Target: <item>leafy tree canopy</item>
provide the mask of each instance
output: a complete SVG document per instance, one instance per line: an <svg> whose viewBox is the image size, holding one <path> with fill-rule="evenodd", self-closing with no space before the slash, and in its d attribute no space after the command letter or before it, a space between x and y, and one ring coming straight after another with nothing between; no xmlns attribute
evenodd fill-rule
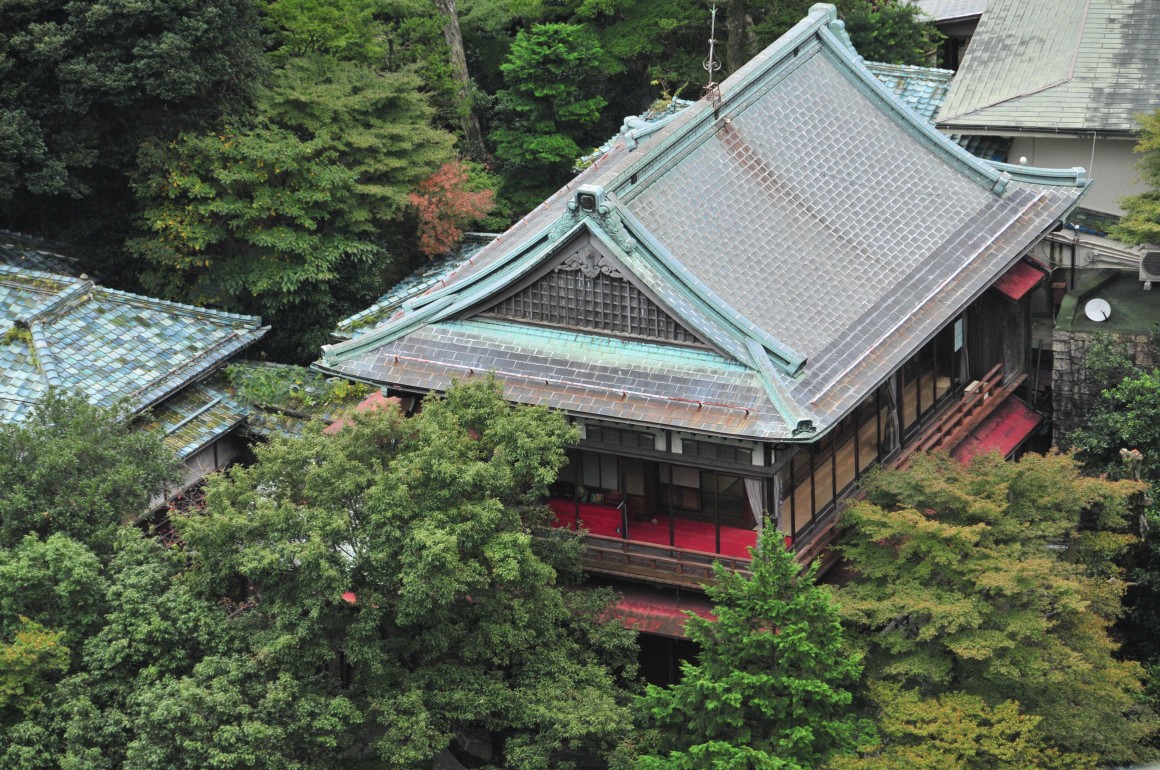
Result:
<svg viewBox="0 0 1160 770"><path fill-rule="evenodd" d="M1069 436L1069 441L1082 452L1081 456L1092 468L1118 476L1133 472L1154 483L1160 480L1160 370L1144 371L1132 369L1128 359L1121 359L1125 365L1114 369L1119 373L1119 381L1102 392L1102 396L1090 412L1084 425ZM1139 462L1125 466L1120 450L1137 450L1141 456Z"/></svg>
<svg viewBox="0 0 1160 770"><path fill-rule="evenodd" d="M908 65L930 66L933 54L944 37L926 18L918 4L899 0L839 0L839 11L858 54L871 61Z"/></svg>
<svg viewBox="0 0 1160 770"><path fill-rule="evenodd" d="M1062 752L1098 757L1102 762L1132 762L1142 755L1141 740L1154 731L1154 717L1140 705L1141 671L1137 664L1119 659L1107 628L1119 612L1122 583L1117 580L1107 553L1128 544L1129 499L1140 490L1139 484L1081 477L1070 455L1028 455L1016 464L988 455L964 467L948 456L917 456L908 470L874 475L867 484L868 499L850 504L842 519L853 530L842 550L857 575L840 594L845 618L858 633L871 679L915 689L925 698L958 691L984 700L990 709L1011 700L1042 720L1037 726L1047 746ZM1081 517L1094 536L1080 532Z"/></svg>
<svg viewBox="0 0 1160 770"><path fill-rule="evenodd" d="M0 200L21 191L36 195L63 194L78 198L92 191L101 174L85 175L86 170L98 167L106 173L131 160L138 139L171 135L181 128L244 106L263 68L256 13L250 0L143 0L129 4L112 0L11 0L3 5L5 35L0 40L0 103L4 136L0 143Z"/></svg>
<svg viewBox="0 0 1160 770"><path fill-rule="evenodd" d="M578 543L562 532L540 540L530 528L547 525L547 512L529 503L544 491L564 461L563 446L575 436L561 417L542 410L510 407L494 381L451 388L445 397L428 397L419 416L406 420L393 410L360 417L333 436L310 435L298 440L277 439L259 451L255 467L235 470L210 485L208 514L176 522L197 563L189 579L207 598L235 585L230 601L249 606L237 617L260 659L274 662L280 672L352 704L350 755L379 767L409 767L448 747L464 755L455 738L478 737L492 766L517 768L566 767L569 751L607 752L620 740L628 720L616 686L631 669L631 636L623 628L595 621L609 599L600 592L567 592L559 584L577 579Z"/></svg>
<svg viewBox="0 0 1160 770"><path fill-rule="evenodd" d="M1043 735L1037 730L1042 718L1021 713L1018 703L1009 700L990 708L982 698L960 692L950 692L926 699L914 691L880 683L872 688L872 700L882 714L878 726L882 741L868 747L862 757L836 757L827 767L832 770L989 770L1093 770L1096 766L1086 757L1064 754L1044 746Z"/></svg>
<svg viewBox="0 0 1160 770"><path fill-rule="evenodd" d="M92 406L78 396L50 393L25 423L0 425L0 548L14 548L28 535L64 534L103 554L110 550L119 525L145 513L150 497L177 478L177 463L158 435L133 429L129 413L121 409L107 410Z"/></svg>
<svg viewBox="0 0 1160 770"><path fill-rule="evenodd" d="M1085 353L1083 376L1088 386L1102 392L1087 413L1085 423L1068 436L1069 442L1077 449L1089 472L1116 478L1137 478L1149 484L1151 503L1146 509L1141 546L1130 557L1133 581L1128 593L1129 617L1121 626L1130 655L1153 666L1154 683L1158 656L1154 640L1160 626L1160 511L1155 504L1156 486L1160 481L1160 432L1155 424L1160 415L1160 370L1143 371L1133 364L1128 347L1109 337L1097 337L1088 344Z"/></svg>
<svg viewBox="0 0 1160 770"><path fill-rule="evenodd" d="M493 190L487 189L474 191L470 189L468 170L463 163L445 163L430 177L421 183L418 192L410 194L409 200L416 209L419 220L419 249L430 258L449 253L463 237L463 228L470 223L484 218L492 208L495 196Z"/></svg>
<svg viewBox="0 0 1160 770"><path fill-rule="evenodd" d="M276 440L258 451L258 463L212 481L207 511L172 521L185 541L148 539L126 525L100 554L63 533L42 536L30 531L0 549L0 764L18 770L76 767L108 770L157 768L429 768L435 754L448 746L470 764L502 768L570 767L579 758L611 752L631 726L624 700L635 666L631 633L601 619L610 597L601 591L564 591L579 578L579 542L567 532L532 533L551 516L533 503L564 462L563 445L576 437L560 415L506 405L495 382L484 382L427 399L421 416L405 420L396 410L358 416L335 435Z"/></svg>
<svg viewBox="0 0 1160 770"><path fill-rule="evenodd" d="M1110 235L1129 244L1160 243L1160 111L1152 115L1140 117L1141 137L1134 150L1142 156L1137 165L1142 181L1153 189L1123 198L1119 201L1126 213L1119 223L1110 229Z"/></svg>
<svg viewBox="0 0 1160 770"><path fill-rule="evenodd" d="M585 131L598 122L607 100L598 93L604 77L601 65L603 52L596 37L582 25L555 23L535 25L528 31L520 30L501 69L507 87L497 94L503 127L493 131L497 157L519 171L509 175L510 181L523 180L522 186L532 185L527 200L532 205L557 186L580 155L582 143L599 141Z"/></svg>
<svg viewBox="0 0 1160 770"><path fill-rule="evenodd" d="M265 25L274 34L276 42L271 53L278 59L323 55L370 64L386 56L388 31L381 18L390 4L389 0L268 0L265 7Z"/></svg>
<svg viewBox="0 0 1160 770"><path fill-rule="evenodd" d="M690 616L686 627L689 638L701 645L697 663L683 662L681 682L666 689L650 685L640 704L647 724L660 732L656 752L639 760L639 768L818 768L831 754L851 752L865 736L867 725L855 716L852 701L862 668L859 658L843 650L843 634L837 606L828 588L814 584L815 566L804 572L778 536L761 538L753 558L751 578L716 567L717 585L708 588L716 620Z"/></svg>
<svg viewBox="0 0 1160 770"><path fill-rule="evenodd" d="M392 230L408 210L408 193L450 156L451 136L430 126L431 111L413 75L380 72L363 65L327 58L300 58L287 63L262 101L262 120L219 132L186 135L172 144L151 146L142 157L143 177L137 188L144 205L142 224L148 233L132 240L129 247L152 267L142 278L153 291L172 298L226 305L234 310L259 313L275 327L273 345L287 358L310 360L336 320L352 310L351 294L367 302L392 274ZM300 338L302 315L310 319L315 334Z"/></svg>

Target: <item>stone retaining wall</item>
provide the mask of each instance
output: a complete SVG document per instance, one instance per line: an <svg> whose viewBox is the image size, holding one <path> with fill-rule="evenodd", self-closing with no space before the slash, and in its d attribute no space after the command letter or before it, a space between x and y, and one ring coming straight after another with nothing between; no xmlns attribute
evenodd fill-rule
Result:
<svg viewBox="0 0 1160 770"><path fill-rule="evenodd" d="M1099 388L1088 381L1085 375L1084 360L1086 349L1098 335L1088 332L1064 331L1057 327L1053 336L1054 363L1052 380L1053 386L1053 443L1058 446L1062 445L1063 439L1069 432L1083 423L1084 416L1099 396ZM1132 358L1139 368L1150 368L1160 365L1160 356L1154 354L1152 339L1147 335L1135 335L1111 333L1107 337L1128 347Z"/></svg>

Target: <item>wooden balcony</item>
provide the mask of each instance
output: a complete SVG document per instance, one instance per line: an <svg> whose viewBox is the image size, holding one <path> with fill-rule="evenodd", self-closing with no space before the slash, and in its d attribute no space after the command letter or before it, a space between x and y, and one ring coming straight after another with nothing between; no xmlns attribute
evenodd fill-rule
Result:
<svg viewBox="0 0 1160 770"><path fill-rule="evenodd" d="M982 379L968 385L961 399L955 402L937 416L899 456L893 463L893 467L904 468L908 466L910 458L917 452L950 451L960 444L1026 380L1026 373L1021 374L1005 385L1002 364L997 364Z"/></svg>
<svg viewBox="0 0 1160 770"><path fill-rule="evenodd" d="M749 575L750 559L598 535L586 534L582 561L584 568L591 573L695 589L714 581L713 563L717 562L727 569Z"/></svg>

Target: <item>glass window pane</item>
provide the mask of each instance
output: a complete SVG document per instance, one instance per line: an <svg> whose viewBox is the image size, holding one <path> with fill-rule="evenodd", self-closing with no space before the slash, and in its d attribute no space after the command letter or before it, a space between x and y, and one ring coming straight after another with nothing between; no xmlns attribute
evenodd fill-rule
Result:
<svg viewBox="0 0 1160 770"><path fill-rule="evenodd" d="M905 364L901 373L902 384L901 401L901 408L902 429L907 429L916 422L918 415L918 394L917 387L918 365L913 358Z"/></svg>
<svg viewBox="0 0 1160 770"><path fill-rule="evenodd" d="M583 485L591 489L600 489L600 472L601 464L599 455L595 453L586 451L582 453L583 473Z"/></svg>

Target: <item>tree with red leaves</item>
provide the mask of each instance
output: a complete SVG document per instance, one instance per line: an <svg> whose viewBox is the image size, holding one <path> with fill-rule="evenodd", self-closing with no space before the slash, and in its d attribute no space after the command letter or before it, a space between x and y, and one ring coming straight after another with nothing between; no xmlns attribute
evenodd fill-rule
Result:
<svg viewBox="0 0 1160 770"><path fill-rule="evenodd" d="M419 219L419 248L428 258L449 252L462 237L464 227L489 213L493 208L495 194L493 190L472 191L468 189L468 177L466 165L458 160L444 164L433 174L420 184L418 192L410 193L409 200L417 211Z"/></svg>

